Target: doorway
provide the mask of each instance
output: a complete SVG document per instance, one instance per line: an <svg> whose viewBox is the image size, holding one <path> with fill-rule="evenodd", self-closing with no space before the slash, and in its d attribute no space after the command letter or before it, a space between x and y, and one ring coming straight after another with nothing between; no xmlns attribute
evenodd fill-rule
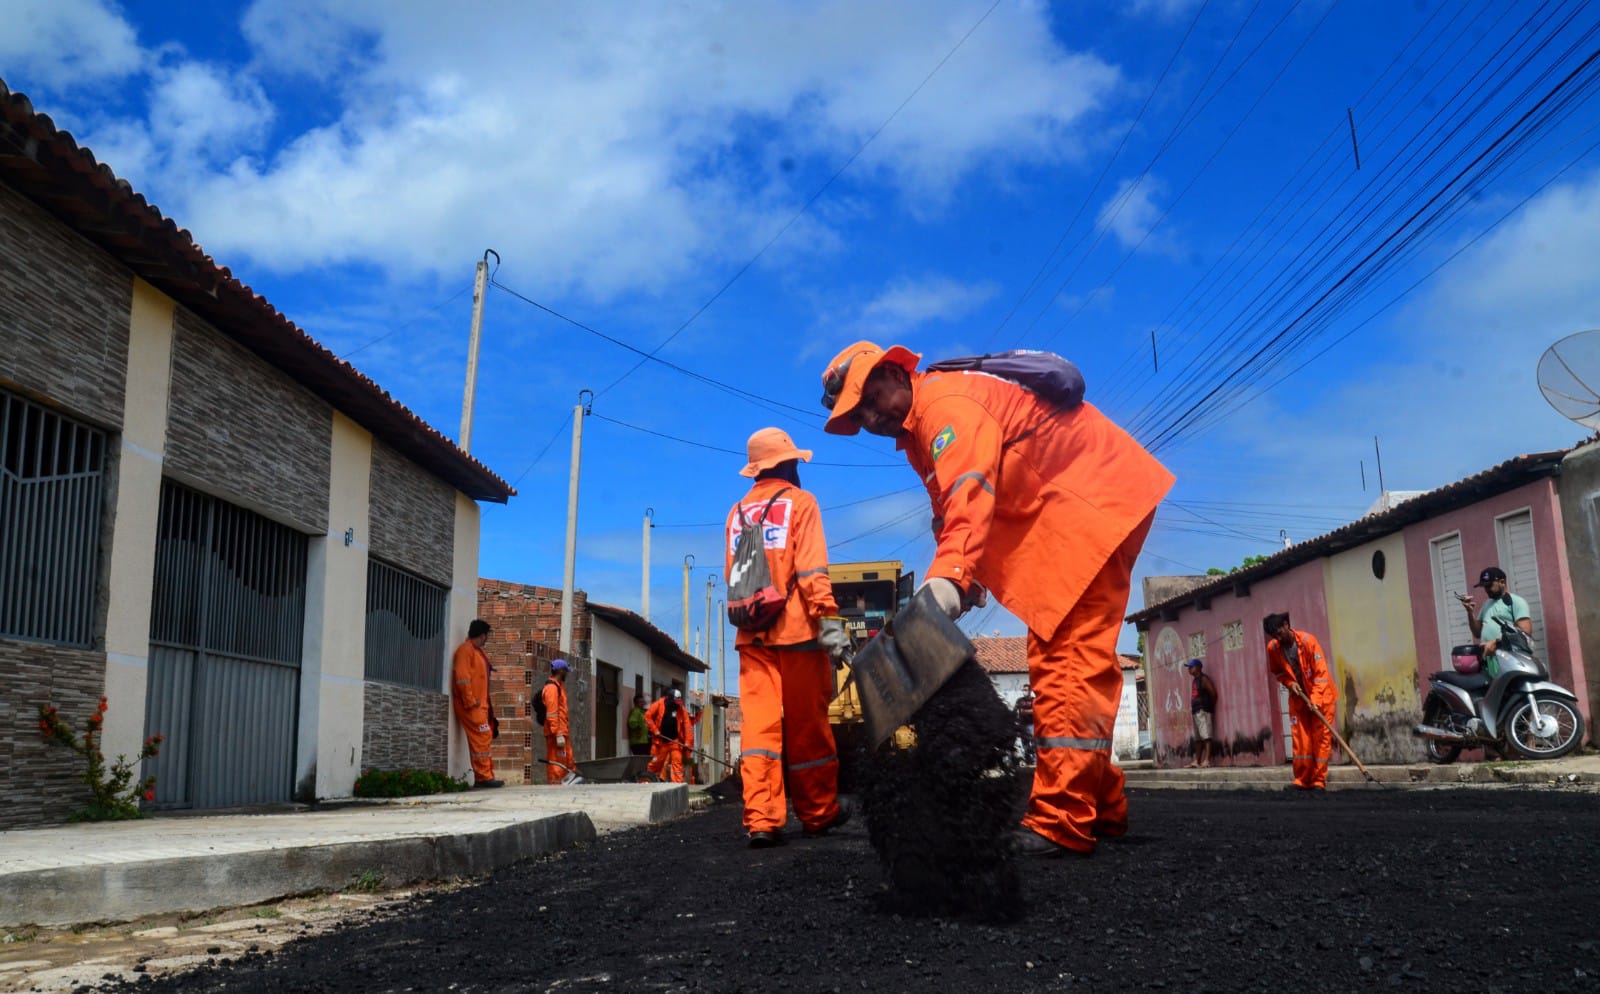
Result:
<svg viewBox="0 0 1600 994"><path fill-rule="evenodd" d="M619 720L621 672L618 668L596 661L597 689L595 703L595 736L594 755L596 759L609 758L619 755Z"/></svg>

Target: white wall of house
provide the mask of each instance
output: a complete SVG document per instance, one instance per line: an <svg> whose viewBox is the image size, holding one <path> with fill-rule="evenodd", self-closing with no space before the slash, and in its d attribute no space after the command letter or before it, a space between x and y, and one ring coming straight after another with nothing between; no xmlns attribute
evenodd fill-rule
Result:
<svg viewBox="0 0 1600 994"><path fill-rule="evenodd" d="M1120 700L1113 732L1113 758L1117 760L1128 760L1137 758L1139 743L1137 686L1138 669L1127 669L1122 671L1123 683Z"/></svg>
<svg viewBox="0 0 1600 994"><path fill-rule="evenodd" d="M454 544L452 562L452 580L448 604L449 615L441 691L450 694L451 662L454 651L465 639L469 624L477 616L480 525L480 508L474 500L458 492L455 496ZM449 758L448 766L451 776L470 779L471 769L465 734L451 709L450 719Z"/></svg>
<svg viewBox="0 0 1600 994"><path fill-rule="evenodd" d="M144 735L155 549L170 388L175 301L135 277L131 302L129 354L114 511L117 526L112 531L107 570L106 669L105 694L116 705L108 711L101 746L108 756L138 756Z"/></svg>
<svg viewBox="0 0 1600 994"><path fill-rule="evenodd" d="M652 653L648 646L596 614L591 614L591 651L594 661L620 670L619 689L623 706L623 717L631 708L631 702L637 679L641 677L648 697L652 683ZM627 755L627 746L625 720L619 720L614 755Z"/></svg>

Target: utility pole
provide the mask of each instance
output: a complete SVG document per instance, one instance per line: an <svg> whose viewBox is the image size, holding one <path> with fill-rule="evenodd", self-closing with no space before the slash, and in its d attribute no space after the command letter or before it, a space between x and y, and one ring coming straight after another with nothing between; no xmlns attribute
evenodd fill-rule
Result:
<svg viewBox="0 0 1600 994"><path fill-rule="evenodd" d="M582 424L590 409L594 396L592 390L584 389L579 392L579 402L574 409L568 509L559 642L560 651L566 654L572 652L573 604L575 593L575 564L577 521L582 444ZM589 399L584 401L585 393Z"/></svg>
<svg viewBox="0 0 1600 994"><path fill-rule="evenodd" d="M719 695L726 697L725 684L726 635L727 625L725 621L725 600L719 600L717 605L718 627L718 647L717 690ZM729 758L726 751L727 734L726 729L727 710L725 706L719 713L713 713L716 721L716 755L726 763Z"/></svg>
<svg viewBox="0 0 1600 994"><path fill-rule="evenodd" d="M1379 442L1379 436L1375 435L1374 439L1375 457L1378 480L1379 491L1381 500L1385 491L1381 458L1381 450Z"/></svg>
<svg viewBox="0 0 1600 994"><path fill-rule="evenodd" d="M689 606L690 573L694 562L694 556L690 554L685 554L683 564L682 627L682 637L681 646L687 652L689 648L690 623Z"/></svg>
<svg viewBox="0 0 1600 994"><path fill-rule="evenodd" d="M710 679L710 663L712 656L711 613L715 575L707 577L705 601L704 650L702 658L707 665L707 671L703 679L705 694L703 717L697 728L697 738L701 751L710 753L711 730L704 719L715 715L711 700ZM707 770L708 777L711 771Z"/></svg>
<svg viewBox="0 0 1600 994"><path fill-rule="evenodd" d="M641 615L648 623L650 611L650 550L651 530L653 526L653 508L647 507L644 515L642 544L643 552L641 603Z"/></svg>
<svg viewBox="0 0 1600 994"><path fill-rule="evenodd" d="M498 267L499 255L489 248L476 266L469 343L461 425L459 436L459 447L464 452L470 452L470 445L483 311L489 273L487 258L493 254Z"/></svg>

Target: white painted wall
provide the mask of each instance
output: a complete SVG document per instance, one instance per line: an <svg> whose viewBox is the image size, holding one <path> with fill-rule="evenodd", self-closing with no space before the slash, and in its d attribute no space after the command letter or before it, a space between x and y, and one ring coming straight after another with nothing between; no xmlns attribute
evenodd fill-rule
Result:
<svg viewBox="0 0 1600 994"><path fill-rule="evenodd" d="M1113 760L1131 760L1137 758L1139 740L1137 686L1138 670L1122 670L1123 684L1113 735Z"/></svg>
<svg viewBox="0 0 1600 994"><path fill-rule="evenodd" d="M137 277L133 282L129 324L129 354L107 580L109 598L105 640L107 660L105 690L109 705L102 738L102 750L109 756L137 756L143 742L148 673L149 637L156 540L168 406L175 302Z"/></svg>
<svg viewBox="0 0 1600 994"><path fill-rule="evenodd" d="M295 786L298 800L349 797L360 771L364 704L365 617L372 434L335 410L332 416L327 534L308 538L306 621L303 645ZM352 536L349 546L344 543L347 529Z"/></svg>
<svg viewBox="0 0 1600 994"><path fill-rule="evenodd" d="M628 751L627 742L626 716L630 709L636 678L642 677L646 695L650 694L652 683L652 654L646 645L599 616L591 613L591 652L596 663L603 663L620 670L619 690L623 705L619 718L614 755L626 755Z"/></svg>
<svg viewBox="0 0 1600 994"><path fill-rule="evenodd" d="M465 639L468 626L477 615L480 526L480 509L475 501L458 492L455 496L456 506L451 586L448 605L447 637L445 641L440 693L450 694L451 662L454 651ZM452 708L450 714L448 770L453 777L471 780L471 770L466 739Z"/></svg>

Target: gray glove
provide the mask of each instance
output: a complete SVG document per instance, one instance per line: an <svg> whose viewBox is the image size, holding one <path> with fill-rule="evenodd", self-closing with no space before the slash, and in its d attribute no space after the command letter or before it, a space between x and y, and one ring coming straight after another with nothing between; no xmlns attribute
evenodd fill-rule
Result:
<svg viewBox="0 0 1600 994"><path fill-rule="evenodd" d="M849 655L851 646L850 639L843 619L838 617L825 617L821 619L817 639L819 646L826 651L834 662L841 662Z"/></svg>
<svg viewBox="0 0 1600 994"><path fill-rule="evenodd" d="M938 606L952 620L959 618L966 608L963 602L962 592L955 582L945 578L939 577L926 580L921 587L929 590Z"/></svg>

